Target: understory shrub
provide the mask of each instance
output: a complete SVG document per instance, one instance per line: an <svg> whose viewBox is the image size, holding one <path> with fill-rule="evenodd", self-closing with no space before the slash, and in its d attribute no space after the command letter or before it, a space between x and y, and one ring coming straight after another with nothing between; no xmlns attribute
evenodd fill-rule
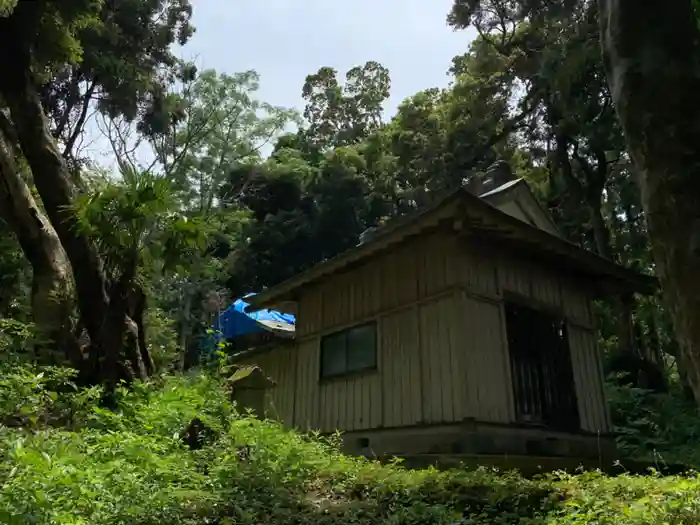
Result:
<svg viewBox="0 0 700 525"><path fill-rule="evenodd" d="M681 464L696 468L700 467L700 416L695 405L684 398L679 387L666 393L657 393L649 390L612 384L607 384L607 398L609 402L619 450L623 457L650 462L656 465L658 469L663 470L667 464Z"/></svg>
<svg viewBox="0 0 700 525"><path fill-rule="evenodd" d="M20 411L38 416L22 426L0 426L0 523L50 525L300 524L434 524L465 525L488 524L567 524L604 523L627 524L698 523L700 519L700 478L694 477L633 476L608 477L598 473L559 474L532 479L488 469L444 471L404 469L399 462L383 464L340 454L338 438L297 433L271 421L260 421L237 412L230 402L223 380L199 372L183 377L163 377L154 382L119 391L117 409L107 410L96 407L99 392L69 388L71 374L65 370L16 367L0 371L0 409L2 417L10 420ZM209 439L196 451L187 447L182 438L183 429L196 417L209 429ZM17 387L22 395L6 392Z"/></svg>

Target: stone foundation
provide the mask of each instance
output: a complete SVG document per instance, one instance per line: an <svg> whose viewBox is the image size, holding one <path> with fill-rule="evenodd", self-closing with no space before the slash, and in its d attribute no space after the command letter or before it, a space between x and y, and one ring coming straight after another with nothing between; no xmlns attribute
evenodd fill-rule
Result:
<svg viewBox="0 0 700 525"><path fill-rule="evenodd" d="M460 424L422 426L347 432L343 436L343 446L346 453L371 457L439 457L443 456L462 457L500 457L546 458L551 461L561 457L561 468L567 468L579 461L588 465L612 465L618 457L617 450L613 437L581 434L568 434L537 428L497 425L475 422L465 422Z"/></svg>

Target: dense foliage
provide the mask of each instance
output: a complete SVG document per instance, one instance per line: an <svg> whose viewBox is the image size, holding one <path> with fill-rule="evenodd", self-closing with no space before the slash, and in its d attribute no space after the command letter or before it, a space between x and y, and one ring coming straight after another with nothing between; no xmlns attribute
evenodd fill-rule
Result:
<svg viewBox="0 0 700 525"><path fill-rule="evenodd" d="M335 440L304 436L235 412L216 364L201 362L201 343L219 312L238 296L267 287L357 244L362 233L427 204L445 192L480 179L494 161L505 161L528 182L567 240L631 269L660 276L664 289L650 297L615 297L597 302L595 309L619 448L625 458L651 461L661 469L672 462L700 467L698 400L700 396L700 292L697 287L697 145L700 141L694 62L699 41L696 2L679 2L664 10L624 11L632 2L456 0L447 22L453 29L476 28L478 35L464 54L453 58L448 88L429 88L404 100L389 121L383 119L392 73L372 59L345 72L322 66L298 87L306 106L300 110L273 106L258 98L258 73L199 71L173 51L193 34L191 1L0 0L0 391L0 523L74 524L191 523L697 523L700 519L697 477L557 475L534 480L487 471L415 471L342 456ZM102 169L81 145L89 123L104 133L118 169ZM185 447L179 434L196 417L210 429L204 448L194 451ZM610 26L600 47L600 17Z"/></svg>
<svg viewBox="0 0 700 525"><path fill-rule="evenodd" d="M523 9L501 0L457 2L448 22L455 27L475 26L480 34L466 54L454 58L448 89L428 89L404 100L389 123L381 120L391 84L390 71L372 60L343 74L325 66L308 76L300 91L306 104L301 115L292 109L270 106L256 97L259 79L254 71L226 74L197 70L162 47L189 38L191 7L187 2L135 2L139 20L154 16L146 32L132 24L127 12L112 6L77 2L57 28L63 47L47 54L54 41L27 42L30 63L44 62L59 71L54 79L38 78L24 86L9 86L2 133L8 146L4 178L11 182L7 200L24 213L4 217L6 231L14 233L19 245L3 243L0 259L7 282L26 283L28 270L21 253L32 267L34 291L8 288L0 305L8 316L10 303L33 307L37 329L62 348L48 348L52 355L63 354L87 381L145 378L153 369L143 338L148 308L156 308L171 319L178 334L180 368L196 359L198 343L215 315L231 298L269 286L357 244L360 233L428 203L436 196L476 178L496 160L505 160L529 182L569 240L638 271L653 273L645 212L607 83L597 41L597 11L591 2L574 2L561 9L539 4ZM692 391L693 363L681 354L669 312L658 298L625 297L602 302L597 309L609 372L625 372L625 384L664 392L671 372L679 374L682 388ZM32 108L12 108L12 89L36 90L62 162L59 172L37 165L22 138L22 116ZM74 142L84 129L86 110L95 107L97 123L111 144L120 168L118 175L97 169ZM109 31L134 36L131 45L149 55L120 56L110 65L95 58L115 51ZM27 23L42 14L23 5L11 14ZM44 214L37 193L46 208L45 227L38 229L30 217ZM116 83L108 67L131 72ZM51 189L59 183L66 187L60 203ZM25 183L30 173L38 191ZM76 199L70 196L77 187L83 194ZM120 350L124 336L131 343Z"/></svg>
<svg viewBox="0 0 700 525"><path fill-rule="evenodd" d="M570 475L561 473L534 479L483 469L472 471L405 470L398 464L385 465L340 454L335 440L302 436L271 422L264 422L237 413L228 400L224 384L214 376L196 373L181 377L160 377L156 382L118 391L119 404L112 411L96 408L97 389L81 390L72 385L70 373L60 368L40 369L3 365L0 393L0 420L12 426L0 428L0 522L10 524L130 524L277 523L291 524L344 523L461 524L526 523L533 524L614 523L618 524L695 523L700 519L700 502L697 497L700 480L694 477L631 476L607 477L600 474ZM202 449L192 451L184 445L179 434L195 416L212 429ZM20 417L25 421L21 429L14 425Z"/></svg>

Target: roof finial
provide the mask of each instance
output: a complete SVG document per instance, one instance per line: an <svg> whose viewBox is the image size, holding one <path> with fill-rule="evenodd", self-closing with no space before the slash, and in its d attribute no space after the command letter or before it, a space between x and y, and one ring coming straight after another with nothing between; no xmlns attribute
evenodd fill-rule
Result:
<svg viewBox="0 0 700 525"><path fill-rule="evenodd" d="M464 186L473 194L478 196L490 191L516 179L508 162L504 160L498 160L489 166L485 171L473 173L467 180Z"/></svg>
<svg viewBox="0 0 700 525"><path fill-rule="evenodd" d="M487 191L501 186L515 179L511 166L504 160L498 160L490 165L487 169L484 175L486 189Z"/></svg>

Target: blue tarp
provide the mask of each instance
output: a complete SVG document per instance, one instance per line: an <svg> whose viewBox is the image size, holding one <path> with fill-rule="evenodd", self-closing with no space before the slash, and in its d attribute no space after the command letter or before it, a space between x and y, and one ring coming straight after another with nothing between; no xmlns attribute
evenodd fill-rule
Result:
<svg viewBox="0 0 700 525"><path fill-rule="evenodd" d="M243 300L256 294L250 293L241 298L237 299L230 307L220 314L219 318L214 323L213 330L221 334L224 339L232 339L242 335L264 331L264 328L259 325L256 321L274 321L291 325L295 325L295 317L290 314L286 314L271 310L261 310L253 312L247 312L246 309L250 304Z"/></svg>

